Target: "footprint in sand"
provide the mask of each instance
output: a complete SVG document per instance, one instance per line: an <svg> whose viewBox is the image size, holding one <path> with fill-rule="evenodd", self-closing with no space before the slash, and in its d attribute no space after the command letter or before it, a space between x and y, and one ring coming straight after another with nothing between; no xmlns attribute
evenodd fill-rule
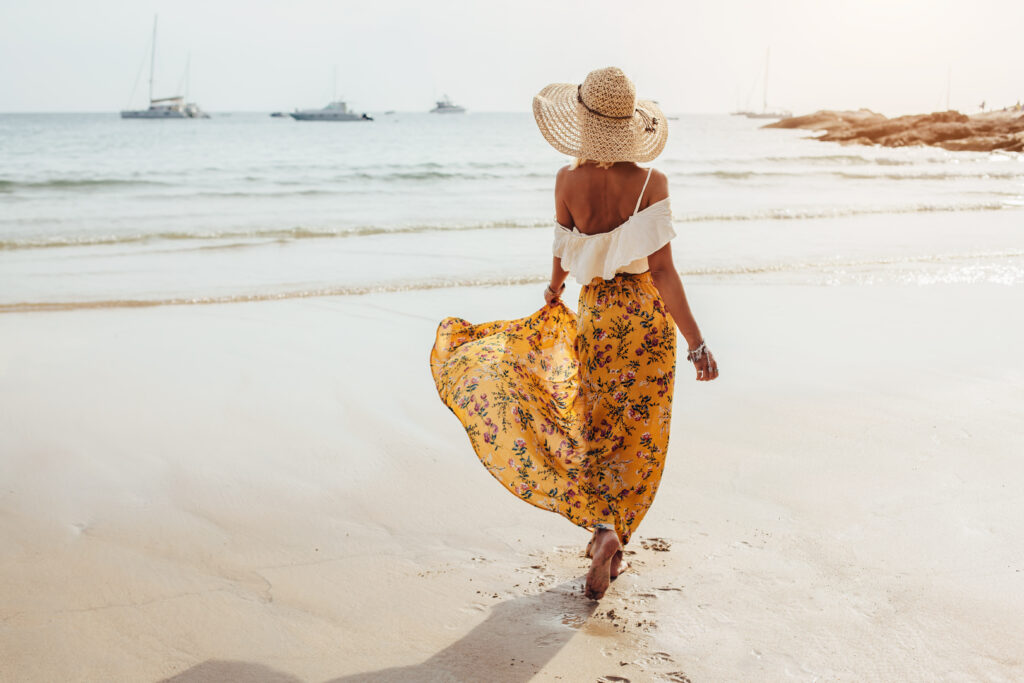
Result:
<svg viewBox="0 0 1024 683"><path fill-rule="evenodd" d="M661 680L669 681L673 683L692 683L688 676L681 672L669 672L660 676Z"/></svg>
<svg viewBox="0 0 1024 683"><path fill-rule="evenodd" d="M671 546L670 542L663 538L657 537L650 537L652 538L641 539L641 547L645 549L661 552L667 552L670 550Z"/></svg>
<svg viewBox="0 0 1024 683"><path fill-rule="evenodd" d="M659 651L658 652L654 652L634 662L634 663L640 666L664 665L665 664L674 663L673 658L668 653Z"/></svg>
<svg viewBox="0 0 1024 683"><path fill-rule="evenodd" d="M586 615L580 614L562 614L560 620L561 624L574 628L579 628L585 624L588 618Z"/></svg>
<svg viewBox="0 0 1024 683"><path fill-rule="evenodd" d="M598 683L630 683L630 679L621 676L613 675L605 675L597 679Z"/></svg>
<svg viewBox="0 0 1024 683"><path fill-rule="evenodd" d="M561 633L549 633L536 638L534 641L536 647L547 647L555 645L563 645L566 639L565 635Z"/></svg>

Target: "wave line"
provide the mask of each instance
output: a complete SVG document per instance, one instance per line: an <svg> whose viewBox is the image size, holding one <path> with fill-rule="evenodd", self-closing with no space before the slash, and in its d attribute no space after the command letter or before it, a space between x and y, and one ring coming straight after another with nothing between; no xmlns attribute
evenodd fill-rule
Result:
<svg viewBox="0 0 1024 683"><path fill-rule="evenodd" d="M285 300L339 296L363 296L372 294L451 289L462 287L492 287L537 284L547 281L548 276L530 275L493 278L437 279L363 285L346 285L313 289L214 296L184 297L173 297L158 299L116 299L85 301L30 302L0 303L0 313L53 312L98 309L135 309L171 306L269 302ZM940 254L900 257L887 257L871 259L833 260L723 267L695 268L680 270L682 277L723 277L807 271L826 271L850 268L926 264L951 264L979 259L1004 260L1024 258L1024 249L1004 252L980 252L960 254Z"/></svg>

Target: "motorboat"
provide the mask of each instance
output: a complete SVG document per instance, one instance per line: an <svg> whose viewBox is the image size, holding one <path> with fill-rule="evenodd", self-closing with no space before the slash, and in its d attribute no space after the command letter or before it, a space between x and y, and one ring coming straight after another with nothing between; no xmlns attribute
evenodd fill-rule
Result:
<svg viewBox="0 0 1024 683"><path fill-rule="evenodd" d="M303 121L371 121L374 119L365 113L356 112L349 109L346 102L342 100L337 100L330 103L325 107L321 109L316 109L296 110L289 115L296 120Z"/></svg>
<svg viewBox="0 0 1024 683"><path fill-rule="evenodd" d="M430 113L465 113L466 111L464 107L454 104L447 95L444 95L443 99L436 102L436 105L434 109L430 110Z"/></svg>

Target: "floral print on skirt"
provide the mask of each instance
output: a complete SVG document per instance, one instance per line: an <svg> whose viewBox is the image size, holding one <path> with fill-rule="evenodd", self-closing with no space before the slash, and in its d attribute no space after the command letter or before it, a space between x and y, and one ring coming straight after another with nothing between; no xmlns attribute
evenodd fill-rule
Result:
<svg viewBox="0 0 1024 683"><path fill-rule="evenodd" d="M482 464L512 493L533 505L559 513L578 526L591 529L598 524L613 526L624 545L651 505L661 478L669 439L676 352L676 329L649 274L618 274L613 280L596 280L581 289L578 317L559 300L526 318L475 325L450 317L440 324L431 357L431 370L441 399L461 421Z"/></svg>

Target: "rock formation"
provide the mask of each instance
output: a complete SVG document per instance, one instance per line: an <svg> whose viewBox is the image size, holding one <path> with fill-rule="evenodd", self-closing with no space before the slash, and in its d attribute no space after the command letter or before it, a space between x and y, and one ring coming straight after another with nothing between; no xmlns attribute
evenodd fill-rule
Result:
<svg viewBox="0 0 1024 683"><path fill-rule="evenodd" d="M1024 115L1016 111L996 111L968 116L955 111L903 116L891 119L866 109L855 111L820 111L804 116L795 117L768 124L764 128L799 128L826 132L814 139L849 144L879 145L890 147L930 145L953 151L988 151L999 150L1024 153Z"/></svg>

